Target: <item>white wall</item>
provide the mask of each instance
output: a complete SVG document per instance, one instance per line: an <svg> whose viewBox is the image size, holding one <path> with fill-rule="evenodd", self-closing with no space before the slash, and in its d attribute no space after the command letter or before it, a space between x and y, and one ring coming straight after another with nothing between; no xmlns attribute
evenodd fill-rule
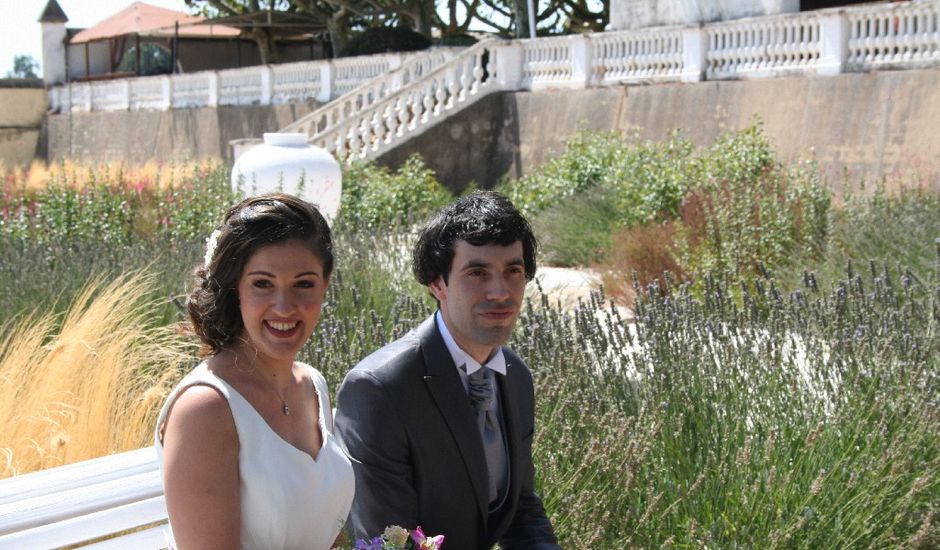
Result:
<svg viewBox="0 0 940 550"><path fill-rule="evenodd" d="M65 61L65 47L66 29L64 23L42 23L42 56L43 78L47 86L61 83L65 81L66 74Z"/></svg>
<svg viewBox="0 0 940 550"><path fill-rule="evenodd" d="M685 25L736 19L746 17L799 12L799 0L612 0L609 30L628 30L667 25Z"/></svg>

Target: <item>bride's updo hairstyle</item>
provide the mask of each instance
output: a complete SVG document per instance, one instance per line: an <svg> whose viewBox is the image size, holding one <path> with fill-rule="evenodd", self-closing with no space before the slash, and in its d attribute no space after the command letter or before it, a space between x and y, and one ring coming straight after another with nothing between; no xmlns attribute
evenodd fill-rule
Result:
<svg viewBox="0 0 940 550"><path fill-rule="evenodd" d="M195 285L186 303L194 331L205 346L203 352L208 355L214 355L233 344L243 329L237 288L244 268L251 256L262 247L295 239L301 241L323 264L325 278L330 276L333 266L333 254L331 232L327 222L313 205L291 195L279 193L248 197L226 212L222 225L216 229L208 239L204 264L195 269Z"/></svg>

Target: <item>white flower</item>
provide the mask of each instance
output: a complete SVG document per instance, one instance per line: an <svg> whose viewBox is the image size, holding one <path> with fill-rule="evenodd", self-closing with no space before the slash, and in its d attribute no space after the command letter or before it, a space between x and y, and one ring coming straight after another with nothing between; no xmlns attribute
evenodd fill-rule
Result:
<svg viewBox="0 0 940 550"><path fill-rule="evenodd" d="M206 250L204 260L204 269L208 271L218 244L218 240L221 234L221 230L215 229L206 240Z"/></svg>

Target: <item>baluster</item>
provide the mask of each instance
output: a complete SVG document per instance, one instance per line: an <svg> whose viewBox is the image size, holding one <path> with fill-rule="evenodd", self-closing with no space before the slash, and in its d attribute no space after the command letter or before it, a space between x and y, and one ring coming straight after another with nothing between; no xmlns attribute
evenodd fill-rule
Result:
<svg viewBox="0 0 940 550"><path fill-rule="evenodd" d="M409 97L409 103L412 112L411 123L408 128L413 131L421 122L423 111L423 107L422 103L423 99L423 94L413 92Z"/></svg>
<svg viewBox="0 0 940 550"><path fill-rule="evenodd" d="M448 94L446 108L451 108L455 105L457 97L458 89L457 71L456 67L450 67L446 73L446 85Z"/></svg>
<svg viewBox="0 0 940 550"><path fill-rule="evenodd" d="M472 68L469 68L466 61L461 65L460 84L460 89L458 99L460 101L466 100L472 82L472 78L471 74Z"/></svg>
<svg viewBox="0 0 940 550"><path fill-rule="evenodd" d="M355 124L351 124L347 133L347 140L349 153L352 157L356 158L360 156L359 153L360 148L358 128Z"/></svg>
<svg viewBox="0 0 940 550"><path fill-rule="evenodd" d="M337 156L345 158L347 156L348 152L346 145L346 140L344 139L345 133L341 130L336 132L336 137L334 141L334 151L336 152Z"/></svg>
<svg viewBox="0 0 940 550"><path fill-rule="evenodd" d="M432 114L434 106L433 87L433 82L426 85L423 96L423 115L422 122L427 122Z"/></svg>
<svg viewBox="0 0 940 550"><path fill-rule="evenodd" d="M396 103L396 111L399 122L397 134L398 136L402 136L406 132L409 120L409 110L407 102L405 98L400 96Z"/></svg>
<svg viewBox="0 0 940 550"><path fill-rule="evenodd" d="M366 116L361 119L358 132L362 142L362 147L360 157L365 158L369 151L374 145L373 137L371 133L370 118Z"/></svg>
<svg viewBox="0 0 940 550"><path fill-rule="evenodd" d="M399 128L397 115L395 109L395 103L391 102L388 102L384 111L383 116L387 130L386 139L386 143L391 143L397 134Z"/></svg>
<svg viewBox="0 0 940 550"><path fill-rule="evenodd" d="M440 115L445 107L445 102L447 98L447 95L445 90L446 82L439 79L434 82L435 94L435 106L434 115Z"/></svg>
<svg viewBox="0 0 940 550"><path fill-rule="evenodd" d="M371 127L373 136L372 149L374 151L378 150L379 146L384 142L385 134L385 127L383 119L378 110L373 112L371 123Z"/></svg>

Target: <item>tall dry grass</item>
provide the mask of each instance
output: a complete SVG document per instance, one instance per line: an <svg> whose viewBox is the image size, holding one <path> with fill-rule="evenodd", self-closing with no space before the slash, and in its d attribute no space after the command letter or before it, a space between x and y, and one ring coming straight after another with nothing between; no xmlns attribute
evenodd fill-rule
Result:
<svg viewBox="0 0 940 550"><path fill-rule="evenodd" d="M0 478L138 448L150 444L155 415L161 402L192 357L184 339L169 327L160 327L154 322L156 305L146 299L154 278L138 270L110 282L95 278L77 295L64 317L34 312L0 327L0 444Z"/></svg>
<svg viewBox="0 0 940 550"><path fill-rule="evenodd" d="M149 161L143 164L132 164L123 162L95 163L67 160L49 164L35 159L28 167L9 167L0 163L0 180L6 186L31 194L45 189L51 184L65 184L78 189L104 183L121 185L139 190L154 187L162 192L183 183L200 180L208 173L218 168L218 162L210 160L182 163L168 163Z"/></svg>

